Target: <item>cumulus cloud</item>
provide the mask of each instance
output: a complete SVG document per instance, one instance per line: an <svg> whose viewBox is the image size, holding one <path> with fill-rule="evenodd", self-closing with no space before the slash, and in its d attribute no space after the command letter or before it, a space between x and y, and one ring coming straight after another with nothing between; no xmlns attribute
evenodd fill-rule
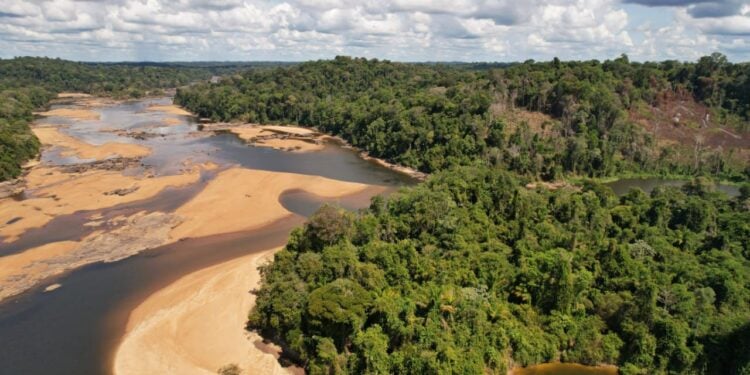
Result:
<svg viewBox="0 0 750 375"><path fill-rule="evenodd" d="M46 55L85 60L301 60L331 57L338 54L385 58L396 60L502 60L549 59L556 56L566 59L611 58L624 52L644 59L681 58L721 50L738 59L748 59L750 47L741 37L750 34L750 7L741 0L602 0L387 0L375 2L366 0L38 0L31 1L0 0L0 58L21 55ZM657 28L633 22L627 6L633 3L646 8L667 7L672 12L663 17L671 26Z"/></svg>

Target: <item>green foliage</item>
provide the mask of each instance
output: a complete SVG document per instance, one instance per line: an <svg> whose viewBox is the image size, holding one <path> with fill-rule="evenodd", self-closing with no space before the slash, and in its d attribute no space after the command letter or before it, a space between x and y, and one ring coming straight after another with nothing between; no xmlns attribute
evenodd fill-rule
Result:
<svg viewBox="0 0 750 375"><path fill-rule="evenodd" d="M255 70L228 78L217 84L202 84L179 89L175 100L200 116L218 121L237 120L262 123L289 123L314 126L326 132L338 135L373 155L426 172L433 172L459 165L488 164L520 174L548 180L560 179L564 174L594 177L615 176L624 172L685 174L689 175L708 174L736 180L747 179L746 157L741 164L729 150L686 149L694 158L685 158L672 146L662 149L642 127L632 122L627 115L630 110L657 104L660 95L688 92L738 126L740 131L746 131L749 117L750 65L722 62L710 64L703 59L696 64L668 61L661 63L630 63L625 57L611 61L559 62L514 64L500 69L478 70L441 65L405 64L357 58L339 57L331 61L318 61L264 71ZM524 124L510 126L504 122L504 111L517 107L548 114L556 119L544 132ZM703 81L707 77L713 77L710 84Z"/></svg>
<svg viewBox="0 0 750 375"><path fill-rule="evenodd" d="M250 314L249 326L283 345L295 360L311 373L492 373L503 374L511 364L526 365L556 360L588 364L611 363L630 374L689 373L727 374L748 371L747 332L750 321L749 209L742 197L730 199L697 181L683 188L658 188L649 196L638 190L619 198L604 186L588 183L579 190L527 190L510 174L483 167L465 167L437 173L422 185L403 190L387 199L374 199L369 210L354 214L330 207L323 208L304 227L295 231L285 249L276 254L274 262L263 269L263 285L258 292L256 308Z"/></svg>

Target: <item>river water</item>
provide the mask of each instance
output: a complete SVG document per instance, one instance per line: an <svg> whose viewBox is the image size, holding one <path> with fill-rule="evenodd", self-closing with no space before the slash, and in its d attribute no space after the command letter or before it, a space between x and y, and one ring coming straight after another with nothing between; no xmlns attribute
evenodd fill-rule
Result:
<svg viewBox="0 0 750 375"><path fill-rule="evenodd" d="M300 224L325 201L304 191L294 190L283 194L279 201L293 214L257 230L190 239L152 249L118 262L91 264L51 279L34 288L0 303L0 374L105 374L110 372L113 352L124 332L129 312L152 293L191 272L251 253L283 245L292 229ZM236 165L247 168L321 176L334 179L389 187L388 191L414 183L410 178L359 158L355 152L330 143L322 152L294 153L249 146L231 134L206 135L199 132L195 118L146 110L151 105L172 103L169 97L128 102L94 108L100 115L100 120L80 120L58 117L39 118L36 125L59 124L66 126L60 131L92 144L109 142L136 143L151 147L152 154L144 158L140 172L147 168L158 176L179 173L186 160L192 163L214 162L221 168ZM58 217L42 228L29 230L16 241L0 245L1 257L49 242L80 239L91 231L82 225L91 214L98 213L105 217L131 214L140 210L171 211L198 193L216 173L205 172L199 183L178 189L168 189L152 198L94 212L79 212ZM329 200L349 209L367 207L375 188L358 194ZM42 162L52 166L86 162L74 157L64 157L55 149L43 152ZM123 133L141 131L158 135L136 140ZM44 292L44 286L57 282L63 286L52 292ZM165 119L172 119L172 125L164 125Z"/></svg>

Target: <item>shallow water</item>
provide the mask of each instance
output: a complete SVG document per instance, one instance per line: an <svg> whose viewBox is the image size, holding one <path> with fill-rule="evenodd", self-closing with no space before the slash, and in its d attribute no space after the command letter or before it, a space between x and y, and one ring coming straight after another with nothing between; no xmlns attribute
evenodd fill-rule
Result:
<svg viewBox="0 0 750 375"><path fill-rule="evenodd" d="M151 147L152 154L142 159L143 167L159 175L175 174L197 163L210 162L218 164L220 169L238 165L248 168L322 176L334 179L382 186L349 196L335 199L325 199L300 191L288 191L279 199L294 215L257 230L186 240L147 251L119 262L92 264L53 278L22 294L0 303L0 374L100 374L110 372L113 350L124 331L129 312L148 295L188 273L241 256L283 245L290 231L324 203L333 203L349 209L366 208L371 196L381 191L390 192L401 186L415 183L410 178L359 158L356 152L331 144L318 153L295 153L250 146L233 135L198 132L196 120L189 116L180 116L146 110L150 104L171 104L171 98L157 98L94 108L100 115L100 120L78 120L55 117L40 118L36 124L66 124L60 131L92 144L111 142L135 143ZM107 209L74 213L56 218L44 227L28 231L16 242L0 245L0 257L50 242L81 238L93 230L82 225L93 215L100 214L105 218L141 211L172 211L199 192L215 173L207 172L199 183L176 189L168 189L152 198ZM84 161L74 157L62 157L58 149L44 150L41 162L52 165L78 164ZM116 134L120 131L141 131L160 135L143 140ZM44 292L44 287L58 282L63 286L52 292ZM180 120L179 125L165 125L164 121L169 118Z"/></svg>

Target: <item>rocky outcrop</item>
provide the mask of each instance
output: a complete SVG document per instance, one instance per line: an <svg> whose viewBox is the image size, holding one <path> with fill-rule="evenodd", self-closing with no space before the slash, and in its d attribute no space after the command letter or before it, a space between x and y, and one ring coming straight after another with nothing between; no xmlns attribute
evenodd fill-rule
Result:
<svg viewBox="0 0 750 375"><path fill-rule="evenodd" d="M98 262L114 262L134 255L142 251L163 245L170 241L169 231L183 221L177 215L168 213L158 212L147 213L143 211L125 218L115 218L107 222L107 227L115 227L108 231L95 232L77 243L70 249L55 256L32 262L13 274L8 275L0 283L0 301L29 289L43 280L81 266Z"/></svg>

